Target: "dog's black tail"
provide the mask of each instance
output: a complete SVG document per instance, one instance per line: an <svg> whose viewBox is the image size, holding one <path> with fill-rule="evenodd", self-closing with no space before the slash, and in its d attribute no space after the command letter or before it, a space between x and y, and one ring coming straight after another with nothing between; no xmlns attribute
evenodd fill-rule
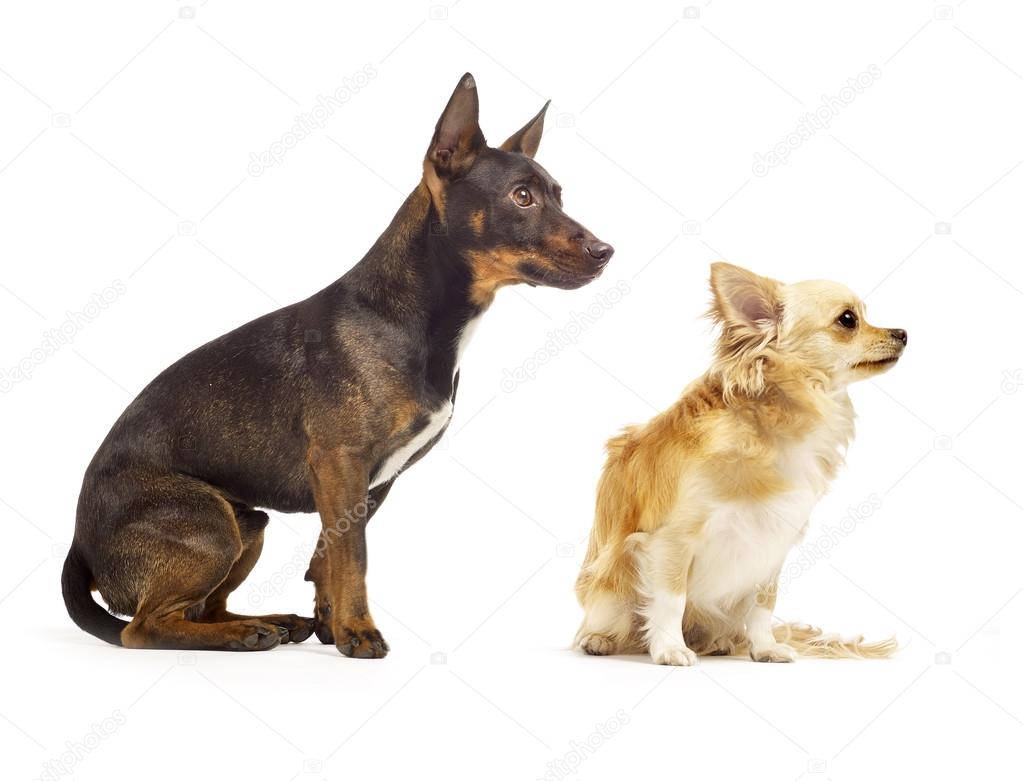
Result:
<svg viewBox="0 0 1023 781"><path fill-rule="evenodd" d="M68 613L77 626L83 630L107 642L118 646L122 645L120 633L129 623L112 615L92 598L91 591L92 577L89 569L76 546L73 543L63 566L61 582L63 596Z"/></svg>

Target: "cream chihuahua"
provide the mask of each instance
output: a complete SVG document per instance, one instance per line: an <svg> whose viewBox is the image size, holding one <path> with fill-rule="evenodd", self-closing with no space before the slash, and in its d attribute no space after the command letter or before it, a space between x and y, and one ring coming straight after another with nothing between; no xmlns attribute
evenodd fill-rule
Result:
<svg viewBox="0 0 1023 781"><path fill-rule="evenodd" d="M711 265L712 316L721 328L714 362L707 374L689 386L675 405L643 425L629 428L607 443L608 458L598 488L595 522L576 592L586 614L575 644L593 655L645 650L660 664L693 665L698 654L729 654L746 649L755 661L790 662L799 654L814 656L889 656L896 648L894 640L871 644L826 637L812 627L772 624L776 585L786 554L804 535L812 508L827 488L852 437L854 413L846 389L851 382L876 376L896 363L907 344L906 331L874 327L864 320L864 304L845 286L821 280L786 285L729 264Z"/></svg>

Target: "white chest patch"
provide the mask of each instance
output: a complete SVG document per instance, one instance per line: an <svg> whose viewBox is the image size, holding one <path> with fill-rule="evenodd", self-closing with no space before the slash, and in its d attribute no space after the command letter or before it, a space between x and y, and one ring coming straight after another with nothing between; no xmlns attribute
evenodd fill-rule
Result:
<svg viewBox="0 0 1023 781"><path fill-rule="evenodd" d="M809 492L793 491L764 502L731 502L718 505L707 520L702 539L694 558L688 586L689 597L693 602L711 607L724 607L750 595L757 587L769 584L779 571L788 552L803 536L815 499Z"/></svg>
<svg viewBox="0 0 1023 781"><path fill-rule="evenodd" d="M410 442L391 453L373 476L369 487L372 488L388 481L402 471L409 459L446 427L453 413L453 403L447 399L440 408L431 414L428 424ZM466 349L481 319L481 315L477 315L464 324L455 346L455 359L454 372L457 372Z"/></svg>
<svg viewBox="0 0 1023 781"><path fill-rule="evenodd" d="M707 607L724 607L750 595L759 587L768 585L777 575L788 553L801 539L807 527L812 509L826 489L828 478L820 457L822 450L835 449L830 443L813 437L779 454L778 467L791 486L789 490L762 501L733 501L715 505L709 514L693 562L689 583L689 598Z"/></svg>
<svg viewBox="0 0 1023 781"><path fill-rule="evenodd" d="M478 315L466 322L461 332L456 346L455 371L457 372L465 352L480 322L482 315Z"/></svg>
<svg viewBox="0 0 1023 781"><path fill-rule="evenodd" d="M407 443L390 454L373 476L369 487L372 488L393 478L402 470L410 458L439 433L443 430L450 420L453 410L450 400L445 402L440 408L431 414L430 419L426 426Z"/></svg>

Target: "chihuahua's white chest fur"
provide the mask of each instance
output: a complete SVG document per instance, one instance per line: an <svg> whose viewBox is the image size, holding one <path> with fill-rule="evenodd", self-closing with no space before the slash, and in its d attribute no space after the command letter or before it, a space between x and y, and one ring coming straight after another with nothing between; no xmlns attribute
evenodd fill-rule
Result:
<svg viewBox="0 0 1023 781"><path fill-rule="evenodd" d="M696 548L690 575L688 597L695 606L714 611L733 605L761 586L766 586L776 577L789 550L799 542L805 532L811 511L819 496L813 485L817 482L796 469L797 464L811 473L820 468L803 452L793 452L791 456L793 471L786 470L791 479L792 489L763 501L749 500L723 502L710 509Z"/></svg>
<svg viewBox="0 0 1023 781"><path fill-rule="evenodd" d="M829 479L829 466L838 462L848 439L847 433L822 425L797 442L787 444L778 450L776 468L789 488L763 500L726 501L710 507L695 549L688 587L688 597L695 606L714 611L728 608L762 587L766 587L776 579L788 553L803 537L813 508L826 490Z"/></svg>

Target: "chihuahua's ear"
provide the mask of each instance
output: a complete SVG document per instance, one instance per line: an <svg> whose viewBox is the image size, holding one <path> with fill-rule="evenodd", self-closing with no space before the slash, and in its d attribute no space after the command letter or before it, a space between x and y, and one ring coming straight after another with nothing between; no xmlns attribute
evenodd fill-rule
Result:
<svg viewBox="0 0 1023 781"><path fill-rule="evenodd" d="M427 161L432 164L437 176L444 178L455 178L466 173L486 143L478 123L479 105L475 79L467 72L459 82L437 124L427 155Z"/></svg>
<svg viewBox="0 0 1023 781"><path fill-rule="evenodd" d="M749 329L751 333L757 333L767 336L775 334L782 315L781 284L775 280L758 275L743 268L722 262L717 262L711 265L711 286L714 297L711 314L727 328Z"/></svg>
<svg viewBox="0 0 1023 781"><path fill-rule="evenodd" d="M535 157L543 131L545 114L550 104L549 99L536 116L531 119L526 125L507 139L500 147L503 151L520 153L530 158Z"/></svg>

